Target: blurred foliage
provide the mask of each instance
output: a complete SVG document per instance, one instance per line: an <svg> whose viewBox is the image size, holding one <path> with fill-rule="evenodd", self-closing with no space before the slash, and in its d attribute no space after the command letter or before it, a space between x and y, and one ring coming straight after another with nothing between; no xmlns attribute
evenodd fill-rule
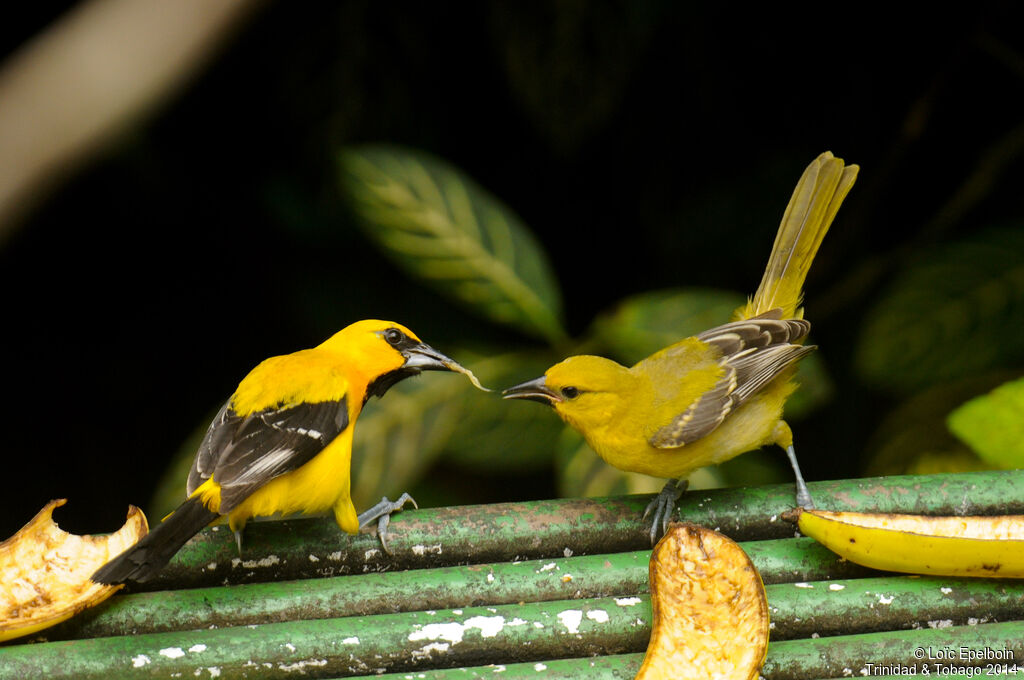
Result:
<svg viewBox="0 0 1024 680"><path fill-rule="evenodd" d="M444 162L425 153L386 147L347 148L341 155L342 186L367 233L399 266L486 317L555 342L565 337L561 319L561 298L546 258L532 234L523 226L518 217L469 178Z"/></svg>
<svg viewBox="0 0 1024 680"><path fill-rule="evenodd" d="M949 428L958 438L969 445L986 464L1007 469L1024 468L1024 377L1004 384L986 394L973 398L950 413L947 420Z"/></svg>
<svg viewBox="0 0 1024 680"><path fill-rule="evenodd" d="M863 377L873 385L902 394L1024 361L1024 334L1015 329L1024 328L1024 226L1016 226L987 231L971 238L947 244L924 254L903 271L866 316L857 351L857 362Z"/></svg>

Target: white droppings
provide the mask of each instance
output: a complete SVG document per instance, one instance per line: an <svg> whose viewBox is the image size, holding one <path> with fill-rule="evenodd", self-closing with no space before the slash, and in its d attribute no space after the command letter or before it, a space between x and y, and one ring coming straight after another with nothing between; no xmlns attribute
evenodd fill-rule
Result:
<svg viewBox="0 0 1024 680"><path fill-rule="evenodd" d="M567 548L564 548L563 553L564 557L570 557L573 555L573 551L569 547L565 547Z"/></svg>
<svg viewBox="0 0 1024 680"><path fill-rule="evenodd" d="M424 625L421 629L413 632L409 634L408 640L413 642L421 640L445 640L453 644L457 644L462 641L465 630L463 624L456 622L448 623L433 623Z"/></svg>
<svg viewBox="0 0 1024 680"><path fill-rule="evenodd" d="M217 567L217 562L210 562L206 567L207 570L211 571L215 571Z"/></svg>
<svg viewBox="0 0 1024 680"><path fill-rule="evenodd" d="M414 659L419 660L429 658L434 652L443 653L448 651L451 646L447 643L432 642L417 650L412 650L411 655Z"/></svg>
<svg viewBox="0 0 1024 680"><path fill-rule="evenodd" d="M146 655L140 654L132 658L132 663L134 668L139 668L151 663L151 659Z"/></svg>
<svg viewBox="0 0 1024 680"><path fill-rule="evenodd" d="M813 589L814 586L812 584L805 582L795 582L797 583L793 583L794 587L808 589Z"/></svg>
<svg viewBox="0 0 1024 680"><path fill-rule="evenodd" d="M336 551L331 553L327 556L328 559L334 561L342 561L342 551Z"/></svg>
<svg viewBox="0 0 1024 680"><path fill-rule="evenodd" d="M316 555L312 554L308 554L308 558L310 562L315 563L319 561L319 559Z"/></svg>
<svg viewBox="0 0 1024 680"><path fill-rule="evenodd" d="M935 629L939 629L948 628L953 626L952 620L934 620L932 621L928 621L927 624L930 628Z"/></svg>
<svg viewBox="0 0 1024 680"><path fill-rule="evenodd" d="M290 651L290 652L294 652L296 651L296 647L291 643L285 643L284 647Z"/></svg>
<svg viewBox="0 0 1024 680"><path fill-rule="evenodd" d="M185 652L181 648L177 647L170 647L159 650L159 654L168 658L173 659L179 658L184 656Z"/></svg>
<svg viewBox="0 0 1024 680"><path fill-rule="evenodd" d="M536 663L533 667L535 671L540 672L547 670L547 666L545 664L541 663Z"/></svg>
<svg viewBox="0 0 1024 680"><path fill-rule="evenodd" d="M582 620L583 614L582 610L574 609L570 609L559 613L557 617L562 624L571 634L579 634L579 626Z"/></svg>
<svg viewBox="0 0 1024 680"><path fill-rule="evenodd" d="M204 644L199 643L194 645L188 649L189 652L194 653L199 653L205 651L208 647Z"/></svg>
<svg viewBox="0 0 1024 680"><path fill-rule="evenodd" d="M609 616L606 610L597 609L595 610L591 610L586 613L587 618L599 623L605 623L609 621Z"/></svg>
<svg viewBox="0 0 1024 680"><path fill-rule="evenodd" d="M483 616L477 616L466 620L465 627L475 627L481 629L481 636L485 638L498 636L496 635L501 632L505 624L505 617L499 616L487 617Z"/></svg>
<svg viewBox="0 0 1024 680"><path fill-rule="evenodd" d="M279 664L278 669L285 672L299 671L305 676L305 668L308 666L319 667L327 665L328 661L327 659L308 659L289 664ZM272 667L272 665L264 663L264 666Z"/></svg>
<svg viewBox="0 0 1024 680"><path fill-rule="evenodd" d="M894 600L896 596L891 596L887 597L881 594L878 594L878 600L880 604L887 605L891 604Z"/></svg>
<svg viewBox="0 0 1024 680"><path fill-rule="evenodd" d="M465 633L471 629L479 629L482 638L496 637L506 625L523 625L527 622L517 618L507 624L503 616L474 616L461 623L457 622L435 623L423 625L420 629L410 634L407 639L412 642L423 640L443 640L454 645L462 642Z"/></svg>
<svg viewBox="0 0 1024 680"><path fill-rule="evenodd" d="M942 593L947 595L952 593L953 592L952 588L946 587L941 587L940 590Z"/></svg>
<svg viewBox="0 0 1024 680"><path fill-rule="evenodd" d="M372 548L364 552L364 560L368 561L375 558L379 556L381 551L377 548Z"/></svg>
<svg viewBox="0 0 1024 680"><path fill-rule="evenodd" d="M620 606L634 606L641 603L641 599L637 597L627 597L623 598L616 598L615 603Z"/></svg>
<svg viewBox="0 0 1024 680"><path fill-rule="evenodd" d="M461 609L455 609L451 612L455 615L460 616L463 614L463 610Z"/></svg>
<svg viewBox="0 0 1024 680"><path fill-rule="evenodd" d="M343 644L352 645L357 645L361 642L357 636L353 636L343 639L342 642Z"/></svg>
<svg viewBox="0 0 1024 680"><path fill-rule="evenodd" d="M829 590L832 591L840 591L844 589L845 589L845 585L833 583L829 585Z"/></svg>
<svg viewBox="0 0 1024 680"><path fill-rule="evenodd" d="M210 674L210 678L215 678L220 677L221 673L220 667L207 667L207 670Z"/></svg>
<svg viewBox="0 0 1024 680"><path fill-rule="evenodd" d="M429 545L431 546L421 545L416 545L412 547L412 552L418 556L423 556L427 554L431 554L442 555L442 544Z"/></svg>
<svg viewBox="0 0 1024 680"><path fill-rule="evenodd" d="M239 558L232 558L232 568L236 568L239 566L249 569L265 567L270 567L279 564L281 561L277 555L270 555L258 560L243 560Z"/></svg>
<svg viewBox="0 0 1024 680"><path fill-rule="evenodd" d="M539 573L552 570L553 569L557 569L557 564L553 562L549 562L551 563L546 564L539 568L539 570L535 573Z"/></svg>

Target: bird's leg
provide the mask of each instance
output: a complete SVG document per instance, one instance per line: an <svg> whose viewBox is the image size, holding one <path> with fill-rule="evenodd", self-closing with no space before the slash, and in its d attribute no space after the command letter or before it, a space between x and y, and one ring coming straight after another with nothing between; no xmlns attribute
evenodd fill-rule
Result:
<svg viewBox="0 0 1024 680"><path fill-rule="evenodd" d="M383 549L390 555L391 552L387 545L386 538L391 514L402 509L406 504L411 502L414 507L418 508L416 501L407 493L403 493L396 501L392 502L387 497L383 497L379 503L358 515L359 528L361 529L367 526L375 520L377 521L377 532Z"/></svg>
<svg viewBox="0 0 1024 680"><path fill-rule="evenodd" d="M796 458L794 446L790 443L786 448L786 453L794 472L796 487L796 500L797 506L808 509L814 508L814 504L801 472Z"/></svg>
<svg viewBox="0 0 1024 680"><path fill-rule="evenodd" d="M658 538L666 533L669 522L675 510L676 503L688 486L688 479L670 479L665 485L659 494L654 497L644 511L643 519L652 516L652 523L650 531L650 537L652 546L656 543Z"/></svg>
<svg viewBox="0 0 1024 680"><path fill-rule="evenodd" d="M239 556L240 558L242 555L242 548L243 534L246 522L245 520L232 519L229 515L228 521L228 525L234 535Z"/></svg>

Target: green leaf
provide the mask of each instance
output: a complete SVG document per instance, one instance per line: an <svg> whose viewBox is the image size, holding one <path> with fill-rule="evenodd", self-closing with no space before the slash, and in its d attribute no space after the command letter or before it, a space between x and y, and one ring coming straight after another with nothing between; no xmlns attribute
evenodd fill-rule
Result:
<svg viewBox="0 0 1024 680"><path fill-rule="evenodd" d="M631 365L666 346L729 321L734 310L745 302L745 297L735 293L710 289L671 289L648 292L625 299L610 312L599 316L592 325L591 334L599 346L627 365ZM819 355L812 354L799 363L795 380L801 386L788 401L786 407L786 417L797 419L829 400L834 392L833 383Z"/></svg>
<svg viewBox="0 0 1024 680"><path fill-rule="evenodd" d="M983 462L963 443L953 436L945 424L949 413L968 399L984 393L1005 381L1009 377L1006 372L1000 371L935 385L918 393L889 409L867 443L864 475L877 476L904 474L925 474L935 472L957 472L993 468Z"/></svg>
<svg viewBox="0 0 1024 680"><path fill-rule="evenodd" d="M947 424L951 432L973 449L981 459L990 464L1005 469L1024 468L1024 377L1004 384L988 393L970 400L949 414Z"/></svg>
<svg viewBox="0 0 1024 680"><path fill-rule="evenodd" d="M510 209L459 170L444 161L424 153L394 146L363 146L344 149L340 157L341 185L367 235L399 266L485 317L555 343L564 339L560 293L545 254L529 230Z"/></svg>
<svg viewBox="0 0 1024 680"><path fill-rule="evenodd" d="M901 274L868 315L859 340L856 355L858 368L866 380L874 386L906 393L931 385L972 375L1024 359L1024 334L1018 331L1024 324L1024 228L990 230L974 238L945 246L924 256Z"/></svg>

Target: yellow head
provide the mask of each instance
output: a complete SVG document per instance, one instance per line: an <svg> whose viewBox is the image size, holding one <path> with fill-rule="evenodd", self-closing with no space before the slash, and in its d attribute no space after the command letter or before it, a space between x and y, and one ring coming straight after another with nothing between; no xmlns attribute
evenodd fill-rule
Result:
<svg viewBox="0 0 1024 680"><path fill-rule="evenodd" d="M552 406L561 418L576 429L585 434L612 424L628 405L636 384L636 379L628 369L611 360L595 356L584 355L570 357L548 369L540 378L511 387L504 391L504 398L518 398L535 400Z"/></svg>
<svg viewBox="0 0 1024 680"><path fill-rule="evenodd" d="M411 330L394 322L371 319L356 322L346 327L319 345L316 349L338 353L351 371L358 371L364 375L367 383L366 396L381 396L398 381L426 370L447 370L466 371L458 363L422 342Z"/></svg>

